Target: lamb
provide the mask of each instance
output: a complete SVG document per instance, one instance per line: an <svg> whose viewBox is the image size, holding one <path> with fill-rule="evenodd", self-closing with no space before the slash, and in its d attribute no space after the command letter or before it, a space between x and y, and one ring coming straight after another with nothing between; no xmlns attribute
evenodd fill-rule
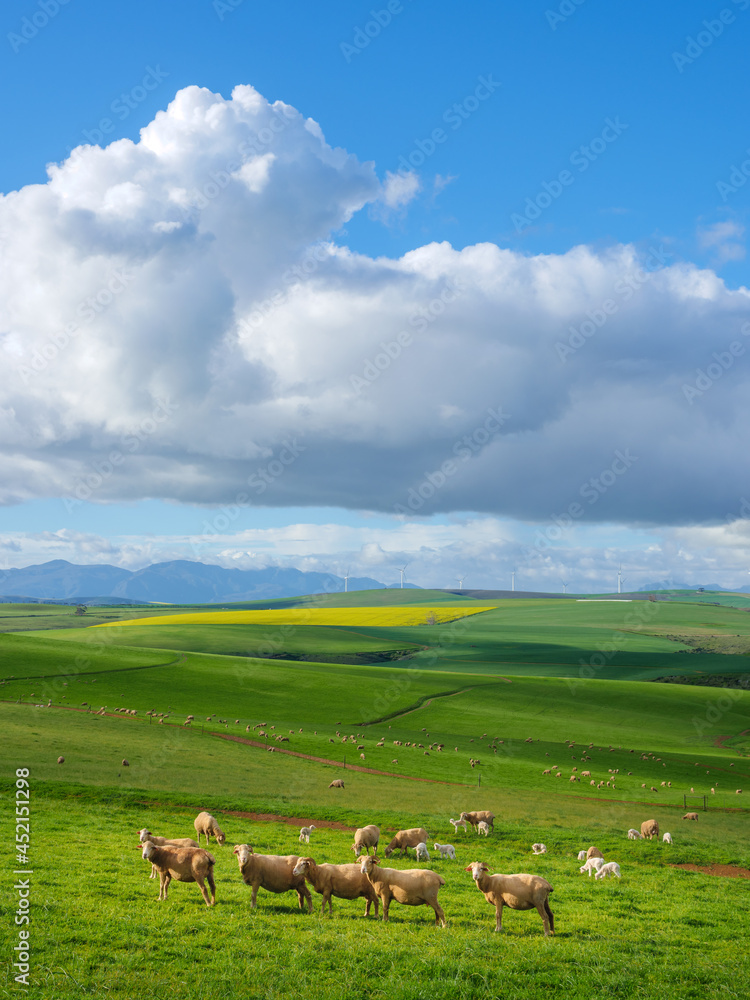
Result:
<svg viewBox="0 0 750 1000"><path fill-rule="evenodd" d="M657 821L653 819L642 822L641 827L641 833L643 838L652 839L654 836L658 838L659 832L659 826Z"/></svg>
<svg viewBox="0 0 750 1000"><path fill-rule="evenodd" d="M374 902L376 918L378 914L379 899L366 876L361 872L359 864L316 864L313 858L308 857L299 859L292 872L294 876L303 876L313 888L315 892L323 896L321 913L325 913L328 904L329 915L332 915L332 896L344 899L355 899L361 897L366 899L365 916L369 916L371 904Z"/></svg>
<svg viewBox="0 0 750 1000"><path fill-rule="evenodd" d="M315 825L301 827L299 837L299 841L300 843L304 842L309 844L311 832L316 829Z"/></svg>
<svg viewBox="0 0 750 1000"><path fill-rule="evenodd" d="M578 860L585 860L588 853L584 850L582 850L578 852Z"/></svg>
<svg viewBox="0 0 750 1000"><path fill-rule="evenodd" d="M355 853L355 858L359 858L363 850L369 855L371 846L375 855L380 835L380 830L376 825L371 824L363 828L359 828L355 831L354 842L351 846L351 850Z"/></svg>
<svg viewBox="0 0 750 1000"><path fill-rule="evenodd" d="M398 848L401 852L400 856L408 855L408 847L416 848L419 843L426 843L429 838L425 828L409 828L411 829L399 831L385 848L385 854L386 858L390 858L391 854Z"/></svg>
<svg viewBox="0 0 750 1000"><path fill-rule="evenodd" d="M225 843L226 838L214 817L205 810L198 815L194 821L194 825L198 838L199 845L201 836L205 834L206 840L206 845L210 844L210 836L213 834L220 845Z"/></svg>
<svg viewBox="0 0 750 1000"><path fill-rule="evenodd" d="M251 907L257 908L257 894L260 887L274 893L279 893L295 890L298 896L299 908L303 910L306 902L308 908L308 912L312 913L312 899L302 874L295 875L294 870L300 859L297 855L284 856L255 854L249 844L236 845L233 853L237 856L239 869L244 883L252 887Z"/></svg>
<svg viewBox="0 0 750 1000"><path fill-rule="evenodd" d="M532 846L533 853L537 855L547 853L547 847L542 843L534 843Z"/></svg>
<svg viewBox="0 0 750 1000"><path fill-rule="evenodd" d="M206 905L211 906L215 904L215 885L213 873L215 858L203 848L158 846L148 839L143 845L142 857L156 867L159 872L160 882L159 900L166 900L169 886L172 879L182 882L197 882ZM205 887L206 881L211 891L211 899Z"/></svg>
<svg viewBox="0 0 750 1000"><path fill-rule="evenodd" d="M673 842L672 838L671 833L667 832L665 832L662 839L664 843L672 844Z"/></svg>
<svg viewBox="0 0 750 1000"><path fill-rule="evenodd" d="M698 812L688 812L681 818L684 820L689 820L698 821Z"/></svg>
<svg viewBox="0 0 750 1000"><path fill-rule="evenodd" d="M343 788L345 787L343 779L335 779L327 786L330 788Z"/></svg>
<svg viewBox="0 0 750 1000"><path fill-rule="evenodd" d="M442 845L438 843L434 843L434 850L439 851L442 859L448 858L456 861L455 849L453 845L449 844Z"/></svg>
<svg viewBox="0 0 750 1000"><path fill-rule="evenodd" d="M642 834L637 830L633 828L628 830L628 839L632 840L643 839Z"/></svg>
<svg viewBox="0 0 750 1000"><path fill-rule="evenodd" d="M595 879L602 879L609 875L615 876L619 879L621 876L619 863L613 862L609 862L609 863L602 865L595 875Z"/></svg>
<svg viewBox="0 0 750 1000"><path fill-rule="evenodd" d="M170 839L153 835L148 829L144 828L138 831L140 844L150 840L155 846L187 847L198 848L200 845L190 838L176 838ZM156 866L152 864L150 879L155 878L158 870Z"/></svg>
<svg viewBox="0 0 750 1000"><path fill-rule="evenodd" d="M485 820L480 820L477 825L477 833L487 836L489 835L490 829L489 825Z"/></svg>
<svg viewBox="0 0 750 1000"><path fill-rule="evenodd" d="M488 811L481 811L465 812L460 813L460 819L468 821L471 826L478 832L478 825L480 821L485 821L494 833L494 814Z"/></svg>
<svg viewBox="0 0 750 1000"><path fill-rule="evenodd" d="M585 862L585 863L579 870L581 874L588 873L590 878L592 871L598 872L604 864L604 859L601 857L592 857Z"/></svg>
<svg viewBox="0 0 750 1000"><path fill-rule="evenodd" d="M390 902L394 900L405 905L428 905L435 911L435 925L447 926L444 912L438 901L438 891L445 882L442 876L430 870L417 869L401 870L380 867L377 858L372 856L364 856L361 860L361 872L365 874L381 901L383 910L383 921L388 923Z"/></svg>
<svg viewBox="0 0 750 1000"><path fill-rule="evenodd" d="M422 842L417 844L415 850L416 856L416 860L421 861L429 861L430 857L426 843Z"/></svg>
<svg viewBox="0 0 750 1000"><path fill-rule="evenodd" d="M522 910L536 908L543 920L545 937L554 935L554 916L549 905L549 895L554 889L548 881L538 876L524 873L507 875L501 874L490 875L488 866L481 862L474 862L464 870L470 871L479 889L484 895L487 901L496 908L496 932L502 931L502 909L506 905L513 909Z"/></svg>
<svg viewBox="0 0 750 1000"><path fill-rule="evenodd" d="M463 828L465 833L467 830L467 821L464 819L459 819L457 820L452 818L448 820L454 826L454 834L456 834L459 826Z"/></svg>

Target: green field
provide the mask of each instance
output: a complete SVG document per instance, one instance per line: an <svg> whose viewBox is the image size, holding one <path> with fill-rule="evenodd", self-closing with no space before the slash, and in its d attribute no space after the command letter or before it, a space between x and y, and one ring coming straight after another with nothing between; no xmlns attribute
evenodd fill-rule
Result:
<svg viewBox="0 0 750 1000"><path fill-rule="evenodd" d="M74 618L73 608L3 606L0 620L0 718L3 746L0 788L12 793L16 768L29 768L31 782L34 950L32 981L39 996L196 997L208 988L215 996L384 997L745 997L750 971L747 949L736 946L750 931L750 897L746 880L677 870L673 863L750 865L750 689L655 683L654 678L679 675L705 682L728 676L743 686L750 674L750 620L743 609L677 601L620 603L513 599L495 610L439 627L371 628L197 625L98 629L83 627L134 613L110 608ZM298 913L294 894L275 896L260 890L258 912L251 912L230 846L244 841L267 853L310 853L319 861L350 861L351 830L370 821L387 831L424 824L434 840L456 844L458 862L430 862L447 880L440 896L450 927L436 931L425 908L392 907L390 925L362 917L360 903L337 901L332 919ZM230 845L217 850L217 909L206 909L195 886L174 883L164 904L134 844L143 825L160 834L190 836L194 814L207 807L221 820ZM532 871L551 879L558 935L545 941L538 914L505 911L503 935L493 935L494 916L463 867L479 857L499 871ZM600 882L578 875L576 853L593 842L622 866L623 879ZM471 808L491 808L498 817L490 839L453 831L447 819ZM436 596L408 590L326 596L343 606ZM675 843L627 841L625 831L653 816ZM301 822L320 824L308 849L296 842ZM12 807L3 811L1 833L13 841ZM17 994L5 952L3 993ZM698 824L681 821L685 802L701 816ZM534 858L529 845L546 842L549 854ZM333 777L344 777L345 790L328 790Z"/></svg>

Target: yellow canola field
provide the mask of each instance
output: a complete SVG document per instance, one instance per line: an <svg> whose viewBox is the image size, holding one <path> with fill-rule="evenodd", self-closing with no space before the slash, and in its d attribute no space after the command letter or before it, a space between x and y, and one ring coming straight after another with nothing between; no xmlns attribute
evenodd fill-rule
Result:
<svg viewBox="0 0 750 1000"><path fill-rule="evenodd" d="M457 606L438 605L433 607L417 606L342 608L304 608L280 610L251 610L200 612L131 619L94 626L96 628L106 628L126 626L193 625L241 625L248 624L277 625L286 624L298 626L399 627L446 623L471 615L494 609L496 605L464 605Z"/></svg>

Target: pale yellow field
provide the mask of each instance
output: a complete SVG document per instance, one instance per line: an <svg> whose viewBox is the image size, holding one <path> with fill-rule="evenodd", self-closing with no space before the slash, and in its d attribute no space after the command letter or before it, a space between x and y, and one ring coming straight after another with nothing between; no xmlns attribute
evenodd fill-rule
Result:
<svg viewBox="0 0 750 1000"><path fill-rule="evenodd" d="M194 625L281 624L317 626L337 626L360 627L364 626L399 627L446 623L471 615L494 609L495 605L463 605L457 606L438 605L434 607L418 606L408 606L385 608L362 607L354 608L216 611L178 614L126 620L94 626L94 628L105 628L127 626Z"/></svg>

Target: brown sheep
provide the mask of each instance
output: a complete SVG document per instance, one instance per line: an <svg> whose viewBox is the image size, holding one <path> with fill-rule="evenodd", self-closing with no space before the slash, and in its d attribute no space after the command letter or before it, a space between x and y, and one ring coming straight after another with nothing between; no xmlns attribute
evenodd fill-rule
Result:
<svg viewBox="0 0 750 1000"><path fill-rule="evenodd" d="M197 882L207 906L215 905L215 884L213 874L215 859L208 851L202 848L158 846L147 840L143 845L142 857L156 867L159 872L160 882L159 900L166 900L169 886L172 879L182 882ZM211 891L211 899L205 887L206 881Z"/></svg>
<svg viewBox="0 0 750 1000"><path fill-rule="evenodd" d="M237 856L239 869L244 883L252 887L251 906L256 909L258 888L263 888L276 894L292 890L297 892L300 909L304 909L306 902L308 911L312 913L312 899L302 874L294 875L294 869L300 859L297 855L282 856L255 854L250 845L236 845L233 853Z"/></svg>
<svg viewBox="0 0 750 1000"><path fill-rule="evenodd" d="M684 820L689 820L698 821L698 812L688 812L681 818Z"/></svg>
<svg viewBox="0 0 750 1000"><path fill-rule="evenodd" d="M371 883L362 872L359 864L316 864L313 858L299 858L293 870L293 876L302 875L318 894L323 896L321 912L324 913L328 904L329 915L332 915L332 896L344 899L355 899L361 897L366 898L366 907L365 916L369 916L371 905L374 901L376 918L378 914L379 900Z"/></svg>
<svg viewBox="0 0 750 1000"><path fill-rule="evenodd" d="M429 838L428 834L424 828L409 828L411 829L399 831L390 842L385 849L385 854L386 858L390 858L391 854L398 848L401 852L400 856L408 855L408 847L416 848L418 844L427 842Z"/></svg>
<svg viewBox="0 0 750 1000"><path fill-rule="evenodd" d="M210 836L213 834L219 844L224 844L226 839L225 835L218 825L214 817L206 811L201 811L194 821L194 826L199 844L202 835L206 836L206 845L210 844Z"/></svg>
<svg viewBox="0 0 750 1000"><path fill-rule="evenodd" d="M360 869L366 875L374 890L380 898L383 909L383 921L388 923L390 901L394 900L405 905L428 905L435 911L435 925L447 926L444 912L438 901L438 892L440 887L445 884L445 879L434 871L422 869L402 870L379 867L377 856L362 856Z"/></svg>
<svg viewBox="0 0 750 1000"><path fill-rule="evenodd" d="M641 827L641 833L643 838L652 839L659 836L659 825L657 821L653 819L642 822Z"/></svg>
<svg viewBox="0 0 750 1000"><path fill-rule="evenodd" d="M475 862L464 869L470 871L479 889L484 895L487 901L496 907L496 932L502 931L502 911L504 906L519 910L537 909L543 921L545 937L554 935L554 916L549 905L549 896L553 889L550 883L541 877L524 873L509 875L498 874L490 875L488 866L480 862Z"/></svg>
<svg viewBox="0 0 750 1000"><path fill-rule="evenodd" d="M478 823L482 821L486 822L490 828L494 831L494 813L485 810L485 811L462 812L459 818L467 821L474 829L478 833Z"/></svg>
<svg viewBox="0 0 750 1000"><path fill-rule="evenodd" d="M330 788L343 788L345 787L343 779L335 779L327 786Z"/></svg>

